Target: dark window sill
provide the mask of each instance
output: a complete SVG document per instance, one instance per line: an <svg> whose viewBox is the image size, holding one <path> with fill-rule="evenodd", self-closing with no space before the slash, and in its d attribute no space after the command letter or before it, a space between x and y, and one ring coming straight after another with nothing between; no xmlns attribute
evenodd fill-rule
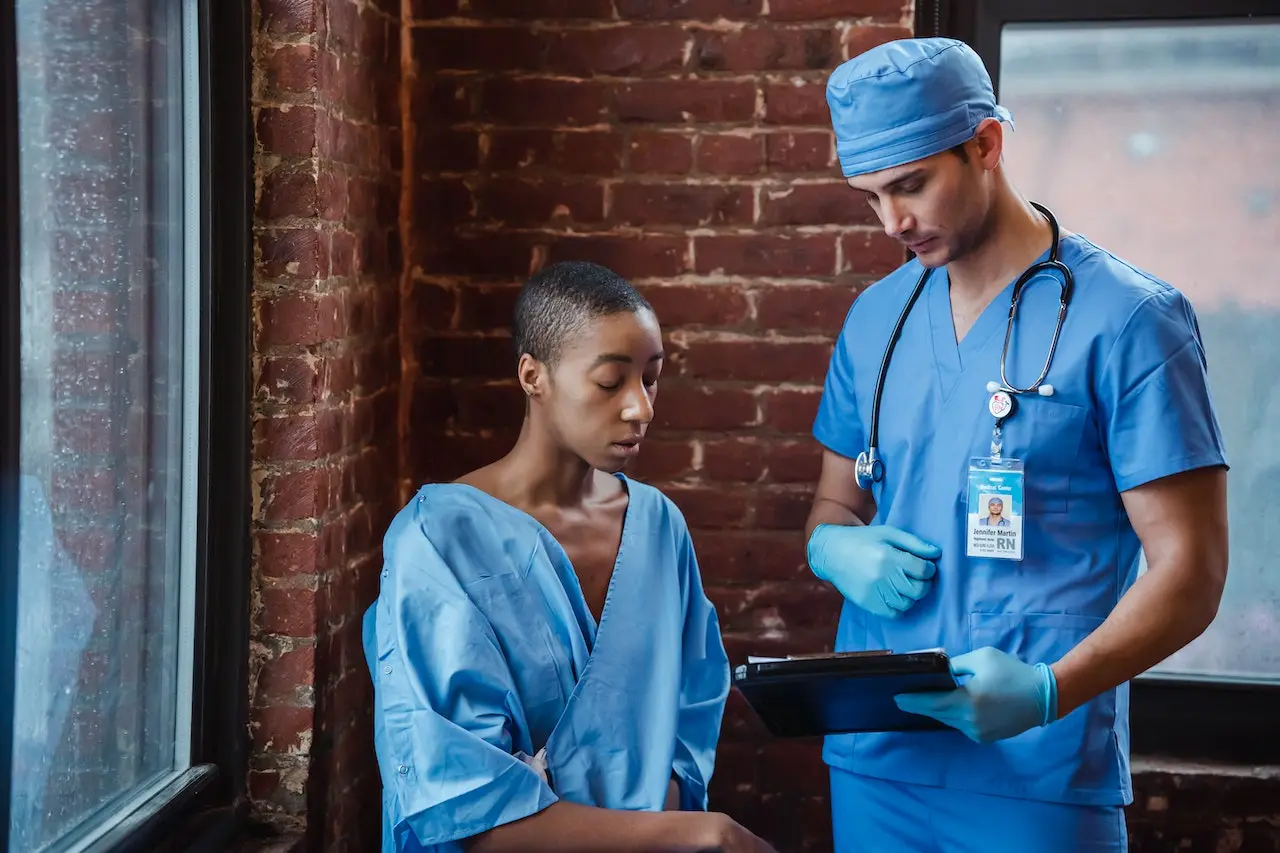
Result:
<svg viewBox="0 0 1280 853"><path fill-rule="evenodd" d="M1248 779L1274 782L1280 785L1280 765L1266 764L1256 764L1252 765L1224 762L1194 761L1174 757L1134 755L1131 762L1133 776L1136 780L1140 777L1198 777Z"/></svg>
<svg viewBox="0 0 1280 853"><path fill-rule="evenodd" d="M1258 685L1223 683L1212 684L1164 679L1143 678L1132 683L1130 710L1131 754L1135 757L1157 756L1166 761L1178 760L1189 766L1201 763L1202 757L1211 757L1207 767L1280 766L1280 737L1275 736L1275 720L1280 717L1280 685Z"/></svg>
<svg viewBox="0 0 1280 853"><path fill-rule="evenodd" d="M305 833L297 832L265 838L238 839L238 843L233 846L226 848L226 853L300 853L304 849Z"/></svg>
<svg viewBox="0 0 1280 853"><path fill-rule="evenodd" d="M237 815L230 809L207 808L219 771L212 765L200 765L192 768L160 790L143 806L91 845L88 849L91 853L157 853L170 850L187 849L210 838L218 839L222 843L205 849L223 849L221 845L234 833L238 825Z"/></svg>

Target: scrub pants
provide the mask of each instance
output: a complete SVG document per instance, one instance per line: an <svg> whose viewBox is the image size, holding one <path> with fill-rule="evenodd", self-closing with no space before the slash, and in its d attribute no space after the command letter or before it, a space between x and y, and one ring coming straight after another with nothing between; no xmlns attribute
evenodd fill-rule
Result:
<svg viewBox="0 0 1280 853"><path fill-rule="evenodd" d="M1123 853L1128 850L1124 808L1117 806L1079 806L1015 799L933 787L906 784L856 775L831 767L831 796L835 853L1102 853Z"/></svg>

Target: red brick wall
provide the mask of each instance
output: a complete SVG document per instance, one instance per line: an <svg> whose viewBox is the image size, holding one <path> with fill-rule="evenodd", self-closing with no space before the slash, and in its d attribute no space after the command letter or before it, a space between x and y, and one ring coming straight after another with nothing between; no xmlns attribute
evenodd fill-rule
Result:
<svg viewBox="0 0 1280 853"><path fill-rule="evenodd" d="M360 647L360 610L375 596L381 533L396 508L399 281L400 276L399 3L346 0L261 0L256 9L254 100L257 163L253 318L254 438L254 576L251 677L253 753L249 783L255 811L280 827L306 825L313 849L365 849L377 832L377 773L371 754L371 693Z"/></svg>

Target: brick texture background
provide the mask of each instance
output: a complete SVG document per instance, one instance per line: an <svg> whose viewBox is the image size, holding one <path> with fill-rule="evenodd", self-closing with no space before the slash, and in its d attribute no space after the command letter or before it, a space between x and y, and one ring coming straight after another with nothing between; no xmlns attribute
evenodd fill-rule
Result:
<svg viewBox="0 0 1280 853"><path fill-rule="evenodd" d="M396 508L400 247L400 3L341 0L262 0L255 12L254 100L256 167L254 319L254 575L251 678L253 752L249 785L256 812L280 828L305 828L311 849L365 850L378 831L378 775L368 749L372 739L371 691L360 648L360 611L376 595L380 535Z"/></svg>
<svg viewBox="0 0 1280 853"><path fill-rule="evenodd" d="M820 456L808 435L833 337L857 291L904 259L840 182L821 85L838 61L875 43L910 33L911 8L882 0L258 0L254 61L257 170L255 313L255 559L252 798L262 824L305 840L271 849L376 850L378 789L371 740L368 684L359 649L359 616L376 592L379 538L390 516L420 482L448 479L498 456L514 438L521 412L509 349L508 321L520 280L547 261L579 257L605 263L639 284L658 310L671 354L652 435L634 474L664 488L686 512L733 656L829 648L838 602L804 572L801 527ZM771 743L737 700L730 701L712 803L773 840L784 853L830 849L827 783L817 743ZM1173 836L1260 845L1280 835L1260 800L1192 826L1169 815L1187 802L1180 783L1155 773L1136 806L1135 849L1167 849Z"/></svg>

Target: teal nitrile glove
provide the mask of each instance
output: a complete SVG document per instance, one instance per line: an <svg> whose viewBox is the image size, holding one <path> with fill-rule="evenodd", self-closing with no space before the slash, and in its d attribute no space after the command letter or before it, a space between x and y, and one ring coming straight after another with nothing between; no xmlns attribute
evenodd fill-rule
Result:
<svg viewBox="0 0 1280 853"><path fill-rule="evenodd" d="M942 556L939 548L897 528L882 525L870 526L852 526L821 524L814 529L807 546L808 563L815 576L832 583L846 599L870 613L886 618L897 618L926 594L936 569L932 561Z"/></svg>
<svg viewBox="0 0 1280 853"><path fill-rule="evenodd" d="M1015 736L1035 727L1047 725L1057 718L1057 684L1052 670L1044 663L1029 665L994 647L985 647L954 658L951 668L954 674L972 676L968 682L954 691L900 694L894 700L903 711L932 717L958 730L976 742L986 743Z"/></svg>

